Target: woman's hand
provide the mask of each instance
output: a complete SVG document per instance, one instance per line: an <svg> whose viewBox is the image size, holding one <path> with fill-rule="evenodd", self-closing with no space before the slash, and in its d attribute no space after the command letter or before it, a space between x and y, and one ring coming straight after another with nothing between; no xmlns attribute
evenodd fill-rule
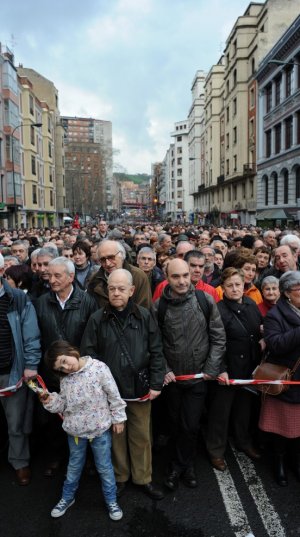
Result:
<svg viewBox="0 0 300 537"><path fill-rule="evenodd" d="M116 423L112 425L112 429L113 433L117 434L121 434L124 430L124 424L123 422L121 423Z"/></svg>
<svg viewBox="0 0 300 537"><path fill-rule="evenodd" d="M260 339L262 340L259 340L259 344L262 352L264 352L266 348L266 344L264 339Z"/></svg>
<svg viewBox="0 0 300 537"><path fill-rule="evenodd" d="M42 393L38 394L38 397L39 399L42 404L46 402L49 402L49 398L50 396L49 392L45 391Z"/></svg>

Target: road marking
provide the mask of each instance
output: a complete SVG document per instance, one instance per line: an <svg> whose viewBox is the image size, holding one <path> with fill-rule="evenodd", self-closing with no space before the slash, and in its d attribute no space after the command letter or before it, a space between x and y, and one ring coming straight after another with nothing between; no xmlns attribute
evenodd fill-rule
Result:
<svg viewBox="0 0 300 537"><path fill-rule="evenodd" d="M262 522L269 536L270 537L286 537L286 533L279 516L269 499L260 478L256 472L255 466L245 454L236 451L232 444L231 447L234 453L239 466L250 493L255 503L258 512L262 520Z"/></svg>
<svg viewBox="0 0 300 537"><path fill-rule="evenodd" d="M223 472L214 469L215 474L223 500L226 511L230 521L231 526L234 532L236 537L245 537L248 535L253 535L249 523L247 516L244 510L233 480L228 468Z"/></svg>

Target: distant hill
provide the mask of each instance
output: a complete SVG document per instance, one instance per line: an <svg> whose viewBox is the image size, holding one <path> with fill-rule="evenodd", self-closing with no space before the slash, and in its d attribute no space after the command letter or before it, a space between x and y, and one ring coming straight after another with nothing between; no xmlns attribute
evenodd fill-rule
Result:
<svg viewBox="0 0 300 537"><path fill-rule="evenodd" d="M134 174L118 173L114 173L114 175L117 179L119 181L131 181L135 183L135 184L148 183L150 182L150 175L146 174Z"/></svg>

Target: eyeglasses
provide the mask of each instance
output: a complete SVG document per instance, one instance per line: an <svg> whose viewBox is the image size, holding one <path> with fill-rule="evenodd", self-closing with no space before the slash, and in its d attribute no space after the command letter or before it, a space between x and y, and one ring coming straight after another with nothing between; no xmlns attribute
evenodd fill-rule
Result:
<svg viewBox="0 0 300 537"><path fill-rule="evenodd" d="M99 258L100 263L103 264L107 263L107 261L112 262L114 262L116 257L119 253L121 253L119 250L116 254L112 254L107 256L104 256Z"/></svg>
<svg viewBox="0 0 300 537"><path fill-rule="evenodd" d="M299 292L300 291L300 287L296 287L298 288L291 288L290 291L295 292Z"/></svg>

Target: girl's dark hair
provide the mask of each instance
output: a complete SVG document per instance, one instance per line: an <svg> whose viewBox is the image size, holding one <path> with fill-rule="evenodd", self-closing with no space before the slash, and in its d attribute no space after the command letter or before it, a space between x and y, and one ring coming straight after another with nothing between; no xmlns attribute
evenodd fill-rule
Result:
<svg viewBox="0 0 300 537"><path fill-rule="evenodd" d="M15 286L23 290L26 289L30 291L32 286L32 272L30 268L27 264L22 264L20 265L14 265L9 267L5 270L5 274L11 277L11 279L15 282Z"/></svg>
<svg viewBox="0 0 300 537"><path fill-rule="evenodd" d="M44 359L47 368L56 374L62 377L67 375L60 371L54 370L54 365L58 357L62 355L72 356L78 359L80 358L80 353L78 348L67 341L63 340L57 340L52 343L47 350L45 354Z"/></svg>

